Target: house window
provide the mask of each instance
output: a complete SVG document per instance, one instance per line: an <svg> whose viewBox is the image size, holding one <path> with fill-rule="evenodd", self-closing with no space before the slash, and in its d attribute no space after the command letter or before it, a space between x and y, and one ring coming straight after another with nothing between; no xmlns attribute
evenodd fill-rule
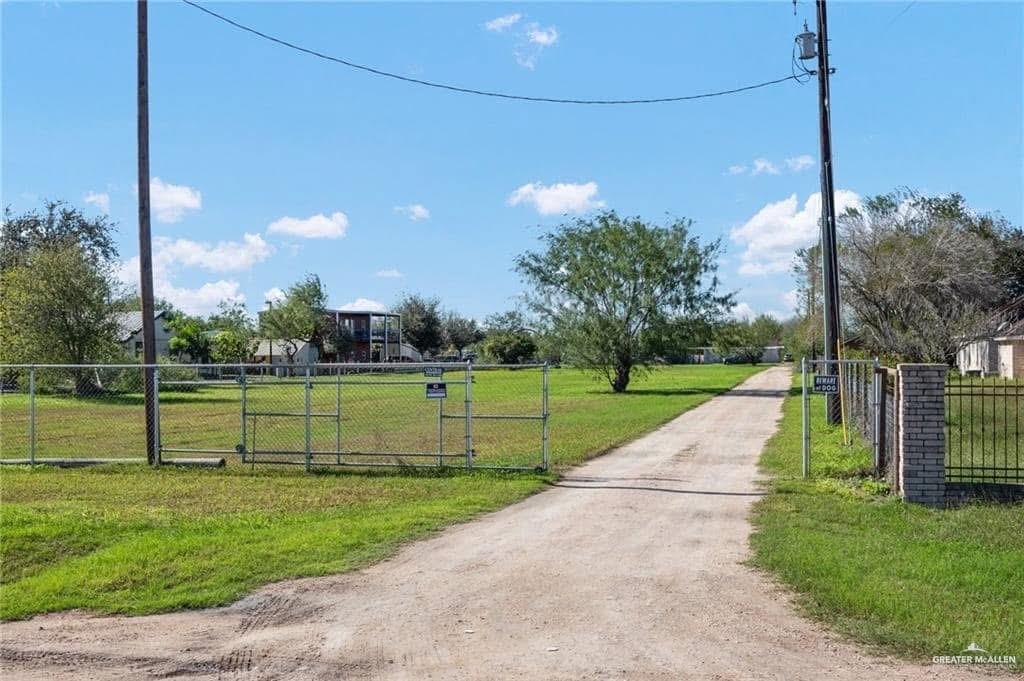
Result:
<svg viewBox="0 0 1024 681"><path fill-rule="evenodd" d="M140 356L143 351L143 341L135 341L134 346L136 356Z"/></svg>

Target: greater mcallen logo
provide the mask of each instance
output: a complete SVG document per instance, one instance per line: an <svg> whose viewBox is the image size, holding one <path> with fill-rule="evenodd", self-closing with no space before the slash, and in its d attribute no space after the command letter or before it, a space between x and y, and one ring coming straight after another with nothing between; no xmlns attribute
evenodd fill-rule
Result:
<svg viewBox="0 0 1024 681"><path fill-rule="evenodd" d="M1015 665L1017 661L1016 656L1010 655L993 655L973 641L957 655L939 656L933 656L932 661L935 664L981 664L1004 665Z"/></svg>

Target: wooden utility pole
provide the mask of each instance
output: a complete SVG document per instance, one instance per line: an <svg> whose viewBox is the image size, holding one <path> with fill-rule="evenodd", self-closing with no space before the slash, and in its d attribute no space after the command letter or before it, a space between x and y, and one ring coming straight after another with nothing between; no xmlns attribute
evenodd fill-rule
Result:
<svg viewBox="0 0 1024 681"><path fill-rule="evenodd" d="M837 245L830 115L830 70L828 50L827 15L826 0L816 0L817 14L817 45L821 173L821 236L823 287L824 339L824 373L835 374L838 370L838 365L829 361L837 359L839 335L839 291ZM842 419L839 396L830 394L826 398L826 412L829 423L839 423Z"/></svg>
<svg viewBox="0 0 1024 681"><path fill-rule="evenodd" d="M154 371L156 360L155 337L155 324L150 219L149 123L148 96L148 0L137 0L137 140L138 162L138 221L140 276L140 290L143 342L143 363L147 458L150 464L159 464L159 457L157 437L157 416Z"/></svg>

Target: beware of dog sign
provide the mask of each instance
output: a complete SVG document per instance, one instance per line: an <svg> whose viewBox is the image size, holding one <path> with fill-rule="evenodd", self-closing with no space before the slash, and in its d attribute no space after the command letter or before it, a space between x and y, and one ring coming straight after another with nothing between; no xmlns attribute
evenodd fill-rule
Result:
<svg viewBox="0 0 1024 681"><path fill-rule="evenodd" d="M839 377L836 375L821 375L819 374L814 376L813 390L815 393L834 394L839 394Z"/></svg>

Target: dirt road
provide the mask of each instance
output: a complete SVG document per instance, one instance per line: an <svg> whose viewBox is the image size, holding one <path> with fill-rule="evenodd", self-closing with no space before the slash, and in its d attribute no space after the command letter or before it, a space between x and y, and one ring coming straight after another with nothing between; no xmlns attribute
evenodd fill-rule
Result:
<svg viewBox="0 0 1024 681"><path fill-rule="evenodd" d="M773 433L790 373L782 368L767 371L637 441L576 469L553 488L508 508L405 547L395 558L355 573L274 584L227 608L136 618L94 618L71 613L0 625L4 655L0 669L5 679L132 679L153 677L211 679L821 679L963 679L964 669L916 666L868 656L795 614L786 597L741 563L747 555L748 507L758 496L755 462L764 442Z"/></svg>

